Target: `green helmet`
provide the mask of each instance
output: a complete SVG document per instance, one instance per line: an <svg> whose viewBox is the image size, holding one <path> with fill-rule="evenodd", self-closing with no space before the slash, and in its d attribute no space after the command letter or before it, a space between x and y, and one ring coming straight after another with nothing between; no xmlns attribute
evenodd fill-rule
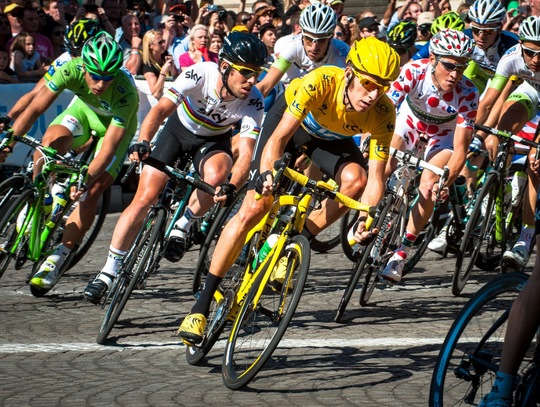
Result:
<svg viewBox="0 0 540 407"><path fill-rule="evenodd" d="M431 32L433 35L437 34L440 30L445 28L459 31L463 31L465 28L465 23L456 12L451 11L442 15L435 19L431 27Z"/></svg>
<svg viewBox="0 0 540 407"><path fill-rule="evenodd" d="M86 42L83 48L82 55L82 59L85 65L86 69L96 74L103 75L115 75L123 65L123 57L121 48L117 42L107 32L101 31L97 35Z"/></svg>

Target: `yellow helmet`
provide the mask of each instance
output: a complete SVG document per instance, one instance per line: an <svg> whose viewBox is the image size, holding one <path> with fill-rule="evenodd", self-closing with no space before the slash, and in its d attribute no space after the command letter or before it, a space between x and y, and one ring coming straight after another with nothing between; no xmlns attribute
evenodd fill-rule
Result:
<svg viewBox="0 0 540 407"><path fill-rule="evenodd" d="M379 77L384 80L394 81L398 77L400 70L400 58L396 51L391 48L388 44L379 40L374 37L367 37L355 42L351 48L346 61L347 63L351 63L357 69L366 73Z"/></svg>
<svg viewBox="0 0 540 407"><path fill-rule="evenodd" d="M249 33L249 29L244 25L237 25L232 28L231 32L242 32Z"/></svg>

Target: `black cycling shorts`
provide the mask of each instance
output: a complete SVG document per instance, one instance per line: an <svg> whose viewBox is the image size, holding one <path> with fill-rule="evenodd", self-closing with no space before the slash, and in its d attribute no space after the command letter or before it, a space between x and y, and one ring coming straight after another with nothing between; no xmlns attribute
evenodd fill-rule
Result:
<svg viewBox="0 0 540 407"><path fill-rule="evenodd" d="M169 118L158 137L153 150L150 156L170 166L182 168L186 165L186 155L192 158L195 169L199 172L200 164L204 157L213 152L221 151L232 157L231 141L232 131L230 130L223 134L214 137L200 136L195 135L183 125L179 119L175 111Z"/></svg>
<svg viewBox="0 0 540 407"><path fill-rule="evenodd" d="M285 147L285 151L292 154L291 166L302 153L302 146L307 147L304 151L307 156L311 159L313 164L326 175L334 179L340 167L344 164L350 162L358 163L362 168L366 169L366 163L358 147L352 138L336 140L326 140L315 137L309 134L304 128L300 126ZM278 98L266 116L262 130L257 141L250 168L250 175L248 183L248 189L253 189L259 174L261 156L264 148L280 121L287 108L287 104L283 93Z"/></svg>

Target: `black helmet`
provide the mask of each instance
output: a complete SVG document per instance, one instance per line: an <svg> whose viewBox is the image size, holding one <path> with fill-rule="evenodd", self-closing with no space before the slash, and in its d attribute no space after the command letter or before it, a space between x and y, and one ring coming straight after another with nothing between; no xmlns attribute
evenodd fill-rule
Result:
<svg viewBox="0 0 540 407"><path fill-rule="evenodd" d="M224 42L219 53L219 57L220 61L225 60L234 63L240 63L247 64L259 67L263 67L267 64L268 54L266 46L255 36L251 34L236 31L230 33L224 40Z"/></svg>
<svg viewBox="0 0 540 407"><path fill-rule="evenodd" d="M388 32L387 37L387 42L390 47L394 49L403 49L407 50L416 44L415 43L417 36L417 24L410 22L401 22L396 25Z"/></svg>
<svg viewBox="0 0 540 407"><path fill-rule="evenodd" d="M99 23L97 20L89 19L81 19L73 23L67 28L65 37L64 38L64 45L70 53L81 54L83 47L87 40L93 37L100 31L99 27Z"/></svg>

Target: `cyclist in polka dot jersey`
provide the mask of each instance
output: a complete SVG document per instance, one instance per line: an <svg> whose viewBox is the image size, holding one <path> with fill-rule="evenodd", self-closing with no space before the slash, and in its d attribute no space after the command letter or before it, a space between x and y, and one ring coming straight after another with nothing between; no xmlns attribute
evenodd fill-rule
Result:
<svg viewBox="0 0 540 407"><path fill-rule="evenodd" d="M468 149L472 137L478 104L479 93L471 81L463 77L463 73L472 54L474 46L472 40L461 31L446 29L436 34L430 41L430 60L413 61L404 66L398 79L389 90L388 95L396 106L400 106L396 121L396 127L391 146L402 151L413 149L421 134L425 134L428 140L424 157L429 162L439 167L448 166L450 170L448 185L452 183L459 174L465 162ZM400 246L394 253L382 274L384 278L393 283L400 281L407 254L432 213L438 190L437 176L428 171L424 171L420 183L420 197L412 212L405 235ZM389 161L386 171L388 177L397 166L397 160L393 158ZM445 199L448 194L447 188L441 192L441 197Z"/></svg>

